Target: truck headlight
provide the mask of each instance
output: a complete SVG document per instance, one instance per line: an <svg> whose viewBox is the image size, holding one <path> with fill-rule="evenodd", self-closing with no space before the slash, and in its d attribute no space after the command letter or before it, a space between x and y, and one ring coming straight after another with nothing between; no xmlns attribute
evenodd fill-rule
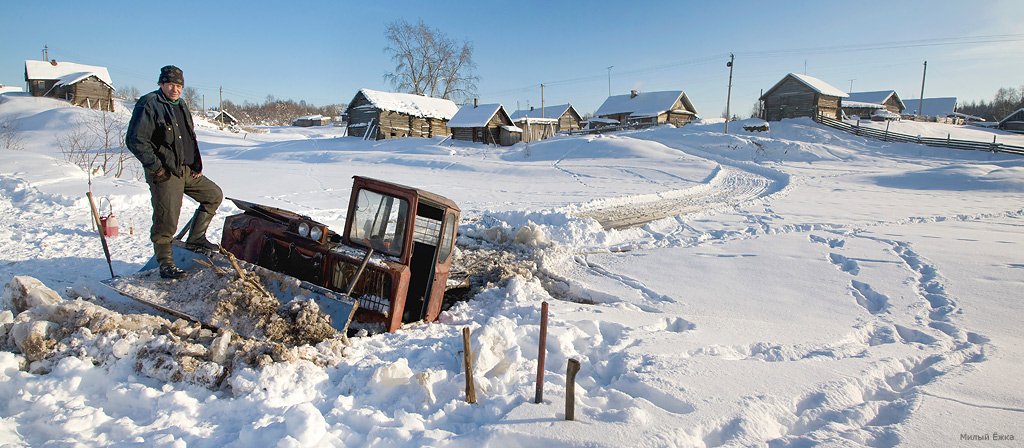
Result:
<svg viewBox="0 0 1024 448"><path fill-rule="evenodd" d="M297 230L299 235L303 237L308 237L310 233L310 227L308 223L304 222L299 222Z"/></svg>
<svg viewBox="0 0 1024 448"><path fill-rule="evenodd" d="M314 227L311 229L309 229L309 238L316 241L320 241L322 236L323 236L323 229L320 227Z"/></svg>

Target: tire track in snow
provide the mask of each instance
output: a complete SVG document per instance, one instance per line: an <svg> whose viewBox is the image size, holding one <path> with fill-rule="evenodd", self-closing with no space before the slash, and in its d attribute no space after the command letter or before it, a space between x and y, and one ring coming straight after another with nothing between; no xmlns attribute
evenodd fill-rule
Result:
<svg viewBox="0 0 1024 448"><path fill-rule="evenodd" d="M718 164L715 170L703 184L680 190L673 190L647 195L595 202L613 202L608 205L584 206L578 216L597 220L606 229L622 229L639 226L652 221L675 216L733 208L756 199L766 197L783 190L789 183L789 175L754 163L738 161L689 147L674 147L657 140L648 140L697 158L713 161ZM634 139L623 135L624 139Z"/></svg>
<svg viewBox="0 0 1024 448"><path fill-rule="evenodd" d="M770 186L771 181L761 176L722 166L709 182L682 190L669 191L637 198L627 199L625 203L595 208L579 213L578 216L597 220L606 229L623 229L637 226L663 218L734 207L743 203L763 196Z"/></svg>

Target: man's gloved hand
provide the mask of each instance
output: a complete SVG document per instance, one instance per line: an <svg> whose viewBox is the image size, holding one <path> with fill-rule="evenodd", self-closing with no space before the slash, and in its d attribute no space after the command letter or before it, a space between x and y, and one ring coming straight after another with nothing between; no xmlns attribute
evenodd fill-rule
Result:
<svg viewBox="0 0 1024 448"><path fill-rule="evenodd" d="M204 175L200 172L193 172L192 171L191 176L193 179L197 179L203 176Z"/></svg>

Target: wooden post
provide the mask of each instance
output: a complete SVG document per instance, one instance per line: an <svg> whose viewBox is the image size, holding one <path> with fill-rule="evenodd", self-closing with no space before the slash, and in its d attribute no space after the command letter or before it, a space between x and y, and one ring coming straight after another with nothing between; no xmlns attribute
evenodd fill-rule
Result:
<svg viewBox="0 0 1024 448"><path fill-rule="evenodd" d="M991 149L992 152L995 152L996 150L997 145L996 140L996 135L993 135L993 139Z"/></svg>
<svg viewBox="0 0 1024 448"><path fill-rule="evenodd" d="M536 384L535 403L542 403L543 399L544 370L546 351L546 341L548 318L548 303L544 300L541 307L541 319L539 341L537 375Z"/></svg>
<svg viewBox="0 0 1024 448"><path fill-rule="evenodd" d="M950 147L951 145L950 137L950 133L947 133L947 147Z"/></svg>
<svg viewBox="0 0 1024 448"><path fill-rule="evenodd" d="M567 367L566 388L565 420L575 420L575 378L580 369L580 362L575 359L569 359Z"/></svg>
<svg viewBox="0 0 1024 448"><path fill-rule="evenodd" d="M466 374L466 401L469 403L476 403L476 397L475 386L473 378L472 355L470 340L470 329L466 326L462 332L463 336L464 350L464 362Z"/></svg>
<svg viewBox="0 0 1024 448"><path fill-rule="evenodd" d="M888 136L890 120L886 120L886 127L883 141L888 141Z"/></svg>
<svg viewBox="0 0 1024 448"><path fill-rule="evenodd" d="M728 85L727 98L726 117L724 127L724 133L727 134L729 133L730 110L731 100L731 89L733 74L734 58L734 54L730 53L730 59L726 66L729 68L729 78Z"/></svg>

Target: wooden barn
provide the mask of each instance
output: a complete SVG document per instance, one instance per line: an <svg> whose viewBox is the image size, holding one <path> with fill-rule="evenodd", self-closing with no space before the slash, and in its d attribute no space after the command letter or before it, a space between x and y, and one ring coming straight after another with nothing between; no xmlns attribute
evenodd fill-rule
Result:
<svg viewBox="0 0 1024 448"><path fill-rule="evenodd" d="M843 113L849 118L858 117L864 119L868 119L878 111L885 110L894 114L902 114L906 107L894 90L885 90L881 91L859 92L852 92L848 94L848 97L843 99L841 103Z"/></svg>
<svg viewBox="0 0 1024 448"><path fill-rule="evenodd" d="M105 67L92 66L68 62L25 60L25 80L32 96L44 96L66 100L77 106L100 110L112 111L114 106L114 88L108 72Z"/></svg>
<svg viewBox="0 0 1024 448"><path fill-rule="evenodd" d="M226 111L219 111L221 112L216 112L210 117L210 121L215 123L220 124L231 126L237 125L239 122L233 115Z"/></svg>
<svg viewBox="0 0 1024 448"><path fill-rule="evenodd" d="M501 104L487 104L479 105L475 100L473 105L463 106L448 123L453 140L479 142L504 146L509 146L522 141L523 130L515 125Z"/></svg>
<svg viewBox="0 0 1024 448"><path fill-rule="evenodd" d="M345 113L348 118L348 135L376 140L389 138L410 137L429 137L450 135L446 123L458 112L458 106L450 100L413 94L384 92L367 89L361 89L350 102Z"/></svg>
<svg viewBox="0 0 1024 448"><path fill-rule="evenodd" d="M595 113L595 117L615 120L624 125L637 125L641 126L665 124L672 124L676 126L682 126L699 117L692 103L683 91L673 91L641 92L634 90L629 94L612 96L608 97Z"/></svg>
<svg viewBox="0 0 1024 448"><path fill-rule="evenodd" d="M558 132L576 130L581 129L582 118L571 104L555 105L541 108L531 108L527 110L517 110L510 116L516 126L523 129L523 141L527 142L540 140L550 137Z"/></svg>
<svg viewBox="0 0 1024 448"><path fill-rule="evenodd" d="M298 127L303 127L322 126L330 124L332 118L319 115L308 115L299 117L293 120L292 125Z"/></svg>
<svg viewBox="0 0 1024 448"><path fill-rule="evenodd" d="M834 119L840 118L840 110L842 98L847 98L848 94L819 79L806 75L801 74L789 73L759 98L763 103L763 118L767 121L777 121L784 118L805 117L812 117L819 114Z"/></svg>
<svg viewBox="0 0 1024 448"><path fill-rule="evenodd" d="M1016 132L1024 132L1024 108L1021 108L1010 114L999 122L998 127L1000 129Z"/></svg>

